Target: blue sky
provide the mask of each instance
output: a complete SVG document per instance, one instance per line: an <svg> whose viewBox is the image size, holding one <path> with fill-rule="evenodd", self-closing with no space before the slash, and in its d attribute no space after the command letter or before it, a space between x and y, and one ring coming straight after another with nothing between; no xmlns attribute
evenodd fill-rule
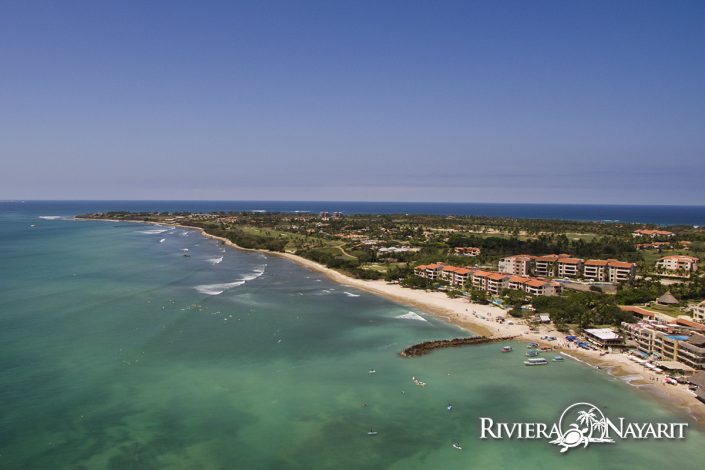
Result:
<svg viewBox="0 0 705 470"><path fill-rule="evenodd" d="M452 2L448 1L254 1L250 2L106 1L41 2L20 0L0 3L0 199L250 199L705 204L705 2L593 1Z"/></svg>

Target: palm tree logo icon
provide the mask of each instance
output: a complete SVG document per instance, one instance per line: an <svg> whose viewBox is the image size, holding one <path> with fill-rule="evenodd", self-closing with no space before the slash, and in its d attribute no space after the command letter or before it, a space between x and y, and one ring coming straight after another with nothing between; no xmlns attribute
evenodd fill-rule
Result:
<svg viewBox="0 0 705 470"><path fill-rule="evenodd" d="M614 440L609 437L608 420L597 406L582 402L571 405L563 411L559 420L558 427L561 435L549 443L561 446L561 453L565 453L570 449L581 445L585 447L592 443L614 443ZM568 425L571 419L573 419L572 424Z"/></svg>

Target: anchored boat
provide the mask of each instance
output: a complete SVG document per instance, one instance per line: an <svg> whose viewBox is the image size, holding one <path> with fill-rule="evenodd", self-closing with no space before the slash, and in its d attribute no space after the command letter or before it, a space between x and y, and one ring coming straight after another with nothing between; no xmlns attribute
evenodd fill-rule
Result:
<svg viewBox="0 0 705 470"><path fill-rule="evenodd" d="M529 358L528 360L524 361L524 364L528 366L532 366L547 365L548 361L544 358Z"/></svg>

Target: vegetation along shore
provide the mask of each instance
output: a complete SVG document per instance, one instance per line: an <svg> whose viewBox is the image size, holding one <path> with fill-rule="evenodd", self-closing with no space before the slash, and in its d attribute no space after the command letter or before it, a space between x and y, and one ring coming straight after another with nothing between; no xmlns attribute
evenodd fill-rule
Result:
<svg viewBox="0 0 705 470"><path fill-rule="evenodd" d="M78 218L174 225L196 229L206 236L238 249L266 250L323 273L339 282L431 313L478 335L493 339L515 337L570 356L619 377L668 405L684 409L699 422L705 425L705 404L698 400L688 377L704 373L705 358L666 357L631 340L629 332L637 326L670 325L694 340L705 332L699 312L705 298L705 279L696 265L705 253L705 229L689 226L658 227L641 224L415 215L346 215L329 211L318 214L237 212L200 214L109 212L83 215ZM601 340L598 331L610 330L618 340ZM677 364L662 374L661 362Z"/></svg>

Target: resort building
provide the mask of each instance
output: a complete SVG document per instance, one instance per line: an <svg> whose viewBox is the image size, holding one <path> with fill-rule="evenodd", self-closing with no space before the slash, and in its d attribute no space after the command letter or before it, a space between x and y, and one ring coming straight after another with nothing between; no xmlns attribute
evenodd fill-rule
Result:
<svg viewBox="0 0 705 470"><path fill-rule="evenodd" d="M676 361L696 370L705 370L705 339L703 326L696 323L677 319L675 324L668 324L653 320L640 322L635 324L623 323L622 327L632 340L636 342L638 350L644 355L660 361Z"/></svg>
<svg viewBox="0 0 705 470"><path fill-rule="evenodd" d="M516 255L501 259L498 264L498 271L502 273L512 274L520 276L529 276L533 270L533 264L535 257L530 255Z"/></svg>
<svg viewBox="0 0 705 470"><path fill-rule="evenodd" d="M482 290L486 290L487 282L487 276L493 273L486 271L478 270L473 273L472 278L472 284L473 288Z"/></svg>
<svg viewBox="0 0 705 470"><path fill-rule="evenodd" d="M705 323L705 301L703 301L693 308L692 312L693 314L693 319L698 322L703 323Z"/></svg>
<svg viewBox="0 0 705 470"><path fill-rule="evenodd" d="M660 237L669 237L674 236L673 232L662 230L642 229L638 229L633 232L633 236L640 237L649 237L653 238Z"/></svg>
<svg viewBox="0 0 705 470"><path fill-rule="evenodd" d="M596 329L585 329L583 332L588 341L596 345L601 348L618 347L622 347L624 344L624 338L615 332L610 328L600 328Z"/></svg>
<svg viewBox="0 0 705 470"><path fill-rule="evenodd" d="M551 296L560 295L561 291L561 285L554 281L549 281L549 280L533 278L526 282L524 290L528 293L534 295L538 295Z"/></svg>
<svg viewBox="0 0 705 470"><path fill-rule="evenodd" d="M587 260L584 265L583 277L589 279L596 281L618 283L633 280L636 274L636 263L624 262L612 259L606 260Z"/></svg>
<svg viewBox="0 0 705 470"><path fill-rule="evenodd" d="M558 282L526 276L512 275L505 273L481 270L477 268L470 268L453 266L439 262L433 264L416 266L415 275L428 279L444 281L453 286L464 287L470 285L476 289L483 290L496 295L500 295L507 289L524 291L532 295L545 295L552 296L561 294L561 286Z"/></svg>
<svg viewBox="0 0 705 470"><path fill-rule="evenodd" d="M481 249L477 247L455 247L454 252L455 250L455 254L465 256L476 257L480 255L481 251Z"/></svg>
<svg viewBox="0 0 705 470"><path fill-rule="evenodd" d="M467 268L459 268L455 271L453 280L451 284L455 286L464 287L468 281L471 277L473 269Z"/></svg>
<svg viewBox="0 0 705 470"><path fill-rule="evenodd" d="M435 263L428 265L421 265L416 267L415 270L416 275L431 280L436 280L441 278L443 269L445 265L444 263Z"/></svg>
<svg viewBox="0 0 705 470"><path fill-rule="evenodd" d="M461 268L449 265L443 265L441 269L441 279L450 283L452 283L454 279L455 271Z"/></svg>
<svg viewBox="0 0 705 470"><path fill-rule="evenodd" d="M558 277L578 277L582 274L584 262L584 259L565 257L567 258L559 258L557 261L557 272Z"/></svg>
<svg viewBox="0 0 705 470"><path fill-rule="evenodd" d="M509 278L507 282L508 289L525 291L525 285L531 278L527 276L514 275Z"/></svg>
<svg viewBox="0 0 705 470"><path fill-rule="evenodd" d="M561 258L568 258L568 255L557 255L547 255L534 258L534 274L538 276L547 277L552 277L556 276L557 270L556 266L556 262Z"/></svg>
<svg viewBox="0 0 705 470"><path fill-rule="evenodd" d="M584 265L583 277L596 281L602 282L607 281L608 277L608 260L587 260Z"/></svg>
<svg viewBox="0 0 705 470"><path fill-rule="evenodd" d="M680 275L688 277L690 274L698 269L698 265L699 259L695 257L684 255L669 255L671 256L666 256L659 259L656 264L656 268L661 271L667 272L673 275Z"/></svg>
<svg viewBox="0 0 705 470"><path fill-rule="evenodd" d="M497 295L501 294L503 290L507 288L508 281L511 276L503 273L491 273L486 276L485 286L486 284L485 290L493 294Z"/></svg>

